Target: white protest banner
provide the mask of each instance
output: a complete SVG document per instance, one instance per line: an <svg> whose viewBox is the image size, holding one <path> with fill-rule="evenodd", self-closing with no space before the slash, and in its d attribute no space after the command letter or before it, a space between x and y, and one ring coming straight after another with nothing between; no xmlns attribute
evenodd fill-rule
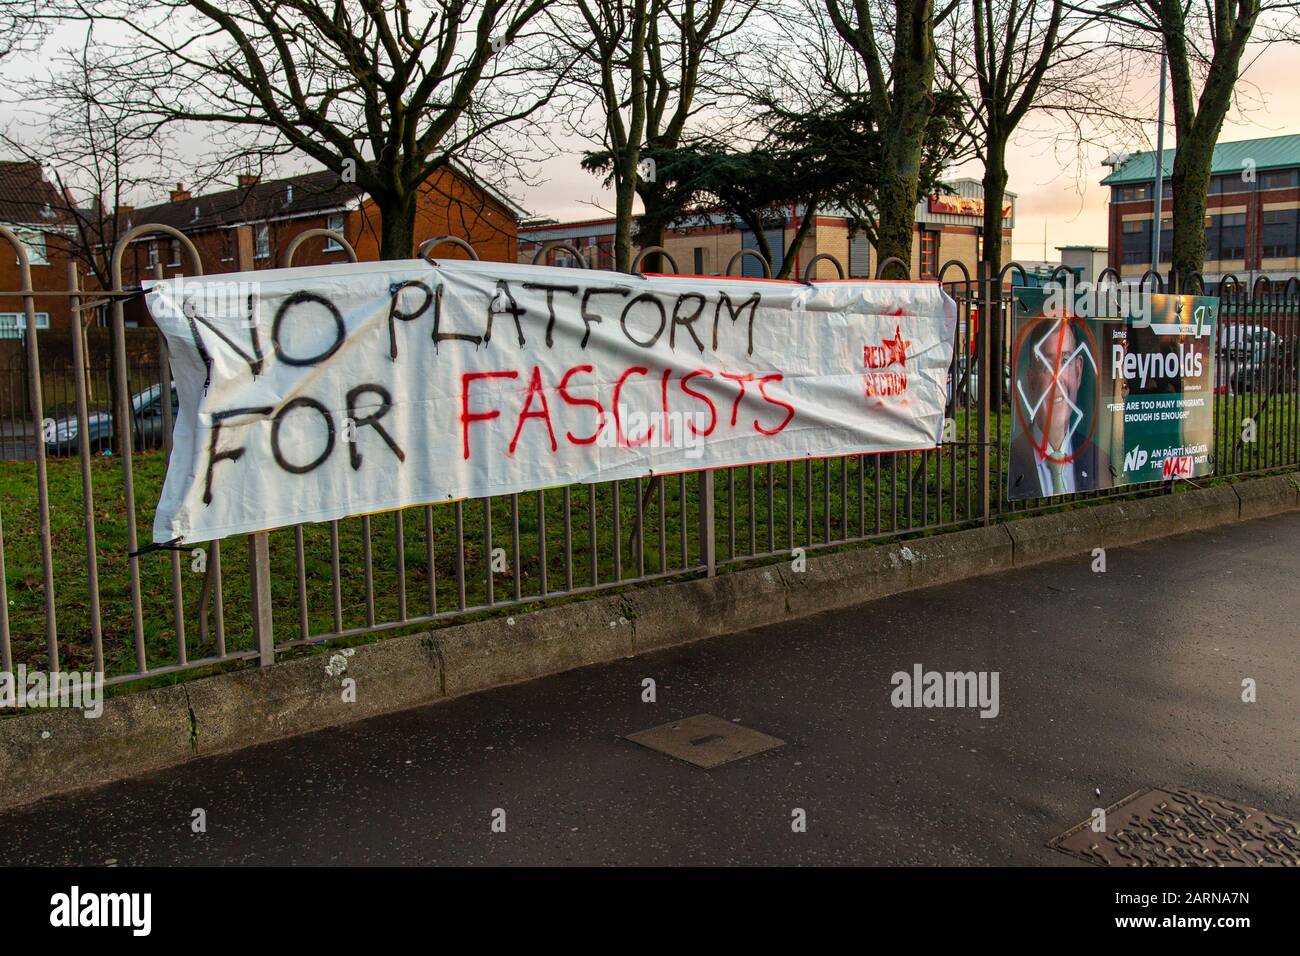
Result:
<svg viewBox="0 0 1300 956"><path fill-rule="evenodd" d="M154 542L187 542L408 506L615 479L798 458L934 448L941 435L956 316L955 304L936 283L831 281L813 284L732 278L660 277L501 263L415 260L311 267L156 282L148 290L149 309L168 340L179 402L171 460L154 524Z"/></svg>

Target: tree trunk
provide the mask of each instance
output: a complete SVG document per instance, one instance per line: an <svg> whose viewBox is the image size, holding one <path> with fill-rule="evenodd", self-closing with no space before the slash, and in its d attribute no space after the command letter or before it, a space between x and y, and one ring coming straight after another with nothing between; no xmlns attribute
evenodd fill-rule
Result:
<svg viewBox="0 0 1300 956"><path fill-rule="evenodd" d="M802 279L800 275L791 275L804 243L816 220L817 208L815 204L809 204L789 245L784 253L781 270L773 277L783 279L791 278Z"/></svg>
<svg viewBox="0 0 1300 956"><path fill-rule="evenodd" d="M1194 138L1192 142L1179 142L1171 175L1173 210L1173 233L1171 267L1176 276L1181 291L1192 273L1200 273L1203 267L1206 250L1206 237L1204 223L1207 207L1207 195L1210 182L1213 142L1207 144L1199 142Z"/></svg>
<svg viewBox="0 0 1300 956"><path fill-rule="evenodd" d="M893 70L893 94L888 107L880 110L880 123L884 141L878 223L878 250L881 263L892 257L901 260L910 272L911 256L925 137L933 106L932 94L935 70L935 52L932 30L933 5L927 0L918 0L913 4L896 3L895 41L901 48L895 52Z"/></svg>
<svg viewBox="0 0 1300 956"><path fill-rule="evenodd" d="M661 187L653 181L648 181L638 178L636 191L642 202L643 211L637 230L639 245L642 250L655 246L663 246L667 226ZM642 273L654 273L663 272L666 263L658 252L644 256L639 268ZM684 264L678 263L679 270Z"/></svg>
<svg viewBox="0 0 1300 956"><path fill-rule="evenodd" d="M1006 143L1004 135L989 132L985 153L985 169L983 179L983 260L990 264L991 275L996 276L1002 267L1002 251L1003 237L1002 214L1008 178L1005 166Z"/></svg>
<svg viewBox="0 0 1300 956"><path fill-rule="evenodd" d="M1196 75L1191 59L1183 7L1175 0L1162 0L1160 24L1168 59L1177 141L1171 179L1173 198L1173 241L1171 267L1180 283L1202 270L1206 248L1204 223L1214 148L1233 97L1242 58L1260 10L1260 4L1236 6L1235 11L1218 10L1213 39L1213 56L1198 98L1194 90Z"/></svg>
<svg viewBox="0 0 1300 956"><path fill-rule="evenodd" d="M621 272L630 272L633 255L632 223L639 151L633 155L616 156L615 161L621 169L621 174L615 177L615 233L614 242L615 270Z"/></svg>
<svg viewBox="0 0 1300 956"><path fill-rule="evenodd" d="M983 260L989 264L989 274L995 282L995 293L1001 290L997 280L1002 266L1002 209L1008 177L1005 165L1006 137L990 130L985 150L983 238ZM990 338L990 354L993 358L993 368L998 368L1005 351L1003 322L990 320L987 325ZM999 407L1004 400L1002 374L990 376L990 401L993 407Z"/></svg>
<svg viewBox="0 0 1300 956"><path fill-rule="evenodd" d="M887 157L881 172L880 202L877 214L878 262L882 263L893 257L902 262L905 270L910 271L911 256L918 188L917 179L899 171L897 164Z"/></svg>
<svg viewBox="0 0 1300 956"><path fill-rule="evenodd" d="M415 252L415 231L416 192L412 191L405 196L373 197L381 215L381 229L379 250L380 260L398 260L411 258Z"/></svg>

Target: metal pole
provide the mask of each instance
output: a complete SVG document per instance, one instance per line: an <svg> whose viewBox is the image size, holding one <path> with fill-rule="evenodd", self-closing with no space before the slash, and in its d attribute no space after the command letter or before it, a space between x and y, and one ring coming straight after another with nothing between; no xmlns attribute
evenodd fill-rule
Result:
<svg viewBox="0 0 1300 956"><path fill-rule="evenodd" d="M991 346L993 323L1002 321L1000 303L995 302L995 292L988 262L981 260L977 265L977 274L979 313L979 327L976 334L977 345L978 391L977 441L979 478L978 491L979 517L985 526L991 522L990 412L991 394L994 375L1000 376L1002 369L992 367L995 358Z"/></svg>
<svg viewBox="0 0 1300 956"><path fill-rule="evenodd" d="M711 577L716 574L716 548L714 502L714 471L706 469L699 472L699 509L701 562L706 569L706 575Z"/></svg>
<svg viewBox="0 0 1300 956"><path fill-rule="evenodd" d="M250 614L252 622L254 642L258 652L259 666L267 667L274 663L275 651L271 594L271 583L268 533L262 532L247 535L250 587ZM254 270L251 227L241 225L237 230L237 261L240 271L250 271ZM334 579L337 585L337 572Z"/></svg>

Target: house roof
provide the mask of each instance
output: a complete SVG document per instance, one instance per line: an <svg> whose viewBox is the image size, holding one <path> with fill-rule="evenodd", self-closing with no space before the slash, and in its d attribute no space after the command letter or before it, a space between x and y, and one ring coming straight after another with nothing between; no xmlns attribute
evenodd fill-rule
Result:
<svg viewBox="0 0 1300 956"><path fill-rule="evenodd" d="M338 174L327 169L313 172L197 196L177 202L168 202L135 209L131 217L134 223L152 222L171 226L185 232L200 231L251 222L285 219L355 209L367 196L355 183L344 182ZM525 214L521 207L453 162L450 169L458 176L476 186L518 218Z"/></svg>
<svg viewBox="0 0 1300 956"><path fill-rule="evenodd" d="M1300 167L1300 134L1218 143L1213 150L1211 171L1212 175L1234 173L1250 168L1261 170ZM1155 151L1135 153L1101 181L1102 185L1112 186L1153 181L1156 174ZM1163 151L1163 171L1166 178L1171 176L1175 150L1168 149Z"/></svg>
<svg viewBox="0 0 1300 956"><path fill-rule="evenodd" d="M131 218L136 223L157 223L171 226L185 232L198 231L249 222L280 219L345 209L360 202L364 195L353 183L344 183L336 173L325 170L197 196L176 202L168 202L135 209Z"/></svg>
<svg viewBox="0 0 1300 956"><path fill-rule="evenodd" d="M56 187L46 179L39 163L24 161L0 161L0 222L21 225L57 226L65 224L68 218L63 208L63 202Z"/></svg>

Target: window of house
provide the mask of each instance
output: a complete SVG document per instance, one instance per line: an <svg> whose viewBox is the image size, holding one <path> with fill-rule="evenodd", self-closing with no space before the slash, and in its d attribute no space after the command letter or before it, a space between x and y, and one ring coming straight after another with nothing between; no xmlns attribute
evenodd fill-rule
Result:
<svg viewBox="0 0 1300 956"><path fill-rule="evenodd" d="M707 275L707 247L698 246L693 248L693 274L698 275Z"/></svg>
<svg viewBox="0 0 1300 956"><path fill-rule="evenodd" d="M1244 260L1245 252L1246 213L1241 213L1221 215L1219 229L1220 235L1218 260Z"/></svg>
<svg viewBox="0 0 1300 956"><path fill-rule="evenodd" d="M22 337L26 329L26 312L0 312L0 339L14 339ZM49 329L49 312L35 312L36 329L41 330Z"/></svg>
<svg viewBox="0 0 1300 956"><path fill-rule="evenodd" d="M171 257L168 265L175 267L179 267L182 263L182 252L180 240L174 239L171 242Z"/></svg>
<svg viewBox="0 0 1300 956"><path fill-rule="evenodd" d="M326 226L329 231L337 233L342 236L345 230L345 218L343 214L337 214L328 216ZM331 237L326 242L324 249L328 252L341 251L344 247Z"/></svg>
<svg viewBox="0 0 1300 956"><path fill-rule="evenodd" d="M1220 221L1222 217L1217 215L1208 215L1205 222L1206 236L1206 260L1217 260L1220 243Z"/></svg>
<svg viewBox="0 0 1300 956"><path fill-rule="evenodd" d="M156 241L150 241L147 245L147 268L152 270L159 264L159 253Z"/></svg>
<svg viewBox="0 0 1300 956"><path fill-rule="evenodd" d="M1263 216L1262 257L1267 258L1291 258L1297 256L1297 209L1287 209L1285 210L1264 210Z"/></svg>
<svg viewBox="0 0 1300 956"><path fill-rule="evenodd" d="M1161 216L1159 260L1162 264L1172 262L1173 228L1173 222L1172 217Z"/></svg>
<svg viewBox="0 0 1300 956"><path fill-rule="evenodd" d="M269 224L264 223L256 225L255 232L254 254L256 259L265 259L270 257L270 249Z"/></svg>
<svg viewBox="0 0 1300 956"><path fill-rule="evenodd" d="M939 232L930 230L922 230L920 234L920 245L919 268L921 277L934 277L938 274L940 236Z"/></svg>
<svg viewBox="0 0 1300 956"><path fill-rule="evenodd" d="M225 262L233 261L236 256L236 232L232 229L227 229L222 231L222 261Z"/></svg>
<svg viewBox="0 0 1300 956"><path fill-rule="evenodd" d="M49 265L48 257L46 233L38 229L14 229L15 234L25 247L30 265Z"/></svg>

